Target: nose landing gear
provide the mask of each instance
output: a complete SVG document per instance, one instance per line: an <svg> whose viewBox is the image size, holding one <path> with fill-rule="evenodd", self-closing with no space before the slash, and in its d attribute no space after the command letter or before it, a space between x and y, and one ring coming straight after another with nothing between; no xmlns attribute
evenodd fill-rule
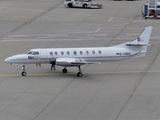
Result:
<svg viewBox="0 0 160 120"><path fill-rule="evenodd" d="M22 74L21 72L22 76L26 76L27 74L25 71L25 66L22 66L23 73L22 71Z"/></svg>

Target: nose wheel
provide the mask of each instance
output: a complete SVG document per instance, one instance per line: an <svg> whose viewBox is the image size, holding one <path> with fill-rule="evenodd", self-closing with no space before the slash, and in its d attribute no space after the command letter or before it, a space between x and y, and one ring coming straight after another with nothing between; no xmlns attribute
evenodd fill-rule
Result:
<svg viewBox="0 0 160 120"><path fill-rule="evenodd" d="M27 74L25 71L25 66L22 66L23 73L22 71L22 74L21 72L22 76L26 76Z"/></svg>

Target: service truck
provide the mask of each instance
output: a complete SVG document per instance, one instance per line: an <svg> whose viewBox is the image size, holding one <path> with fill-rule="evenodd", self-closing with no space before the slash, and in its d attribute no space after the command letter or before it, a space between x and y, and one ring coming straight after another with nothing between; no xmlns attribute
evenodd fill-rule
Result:
<svg viewBox="0 0 160 120"><path fill-rule="evenodd" d="M64 4L66 7L70 7L70 8L74 7L87 8L102 8L103 6L103 5L96 2L92 2L91 0L64 0Z"/></svg>

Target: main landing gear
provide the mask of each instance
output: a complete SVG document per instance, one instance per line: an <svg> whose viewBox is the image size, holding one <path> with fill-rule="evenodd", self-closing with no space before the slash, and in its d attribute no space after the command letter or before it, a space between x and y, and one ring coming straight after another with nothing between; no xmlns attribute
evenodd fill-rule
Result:
<svg viewBox="0 0 160 120"><path fill-rule="evenodd" d="M82 77L83 73L82 75L81 69L79 64L77 67L79 68L79 72L77 74L78 77ZM67 71L66 67L63 69L62 70L63 73L67 73Z"/></svg>
<svg viewBox="0 0 160 120"><path fill-rule="evenodd" d="M65 68L63 69L62 70L63 73L67 73L67 69Z"/></svg>
<svg viewBox="0 0 160 120"><path fill-rule="evenodd" d="M80 65L76 66L79 68L79 72L77 74L78 77L82 77L83 74L82 74ZM21 75L22 73L22 76L26 76L28 74L24 71L26 71L25 68L25 66L22 66L23 73L22 71ZM63 69L62 70L63 73L67 73L68 70L66 68L66 67Z"/></svg>
<svg viewBox="0 0 160 120"><path fill-rule="evenodd" d="M21 75L22 73L22 76L26 76L27 73L25 71L25 66L22 66L23 73L22 71Z"/></svg>
<svg viewBox="0 0 160 120"><path fill-rule="evenodd" d="M82 74L80 65L76 66L79 68L79 72L77 74L78 77L82 77L83 74Z"/></svg>

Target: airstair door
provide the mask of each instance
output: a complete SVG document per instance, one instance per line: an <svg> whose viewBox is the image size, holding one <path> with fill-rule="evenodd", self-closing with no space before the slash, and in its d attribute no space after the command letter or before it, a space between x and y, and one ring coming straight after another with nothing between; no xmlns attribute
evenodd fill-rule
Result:
<svg viewBox="0 0 160 120"><path fill-rule="evenodd" d="M48 62L47 51L42 49L41 52L41 57L40 60L41 58L41 63L45 63Z"/></svg>

